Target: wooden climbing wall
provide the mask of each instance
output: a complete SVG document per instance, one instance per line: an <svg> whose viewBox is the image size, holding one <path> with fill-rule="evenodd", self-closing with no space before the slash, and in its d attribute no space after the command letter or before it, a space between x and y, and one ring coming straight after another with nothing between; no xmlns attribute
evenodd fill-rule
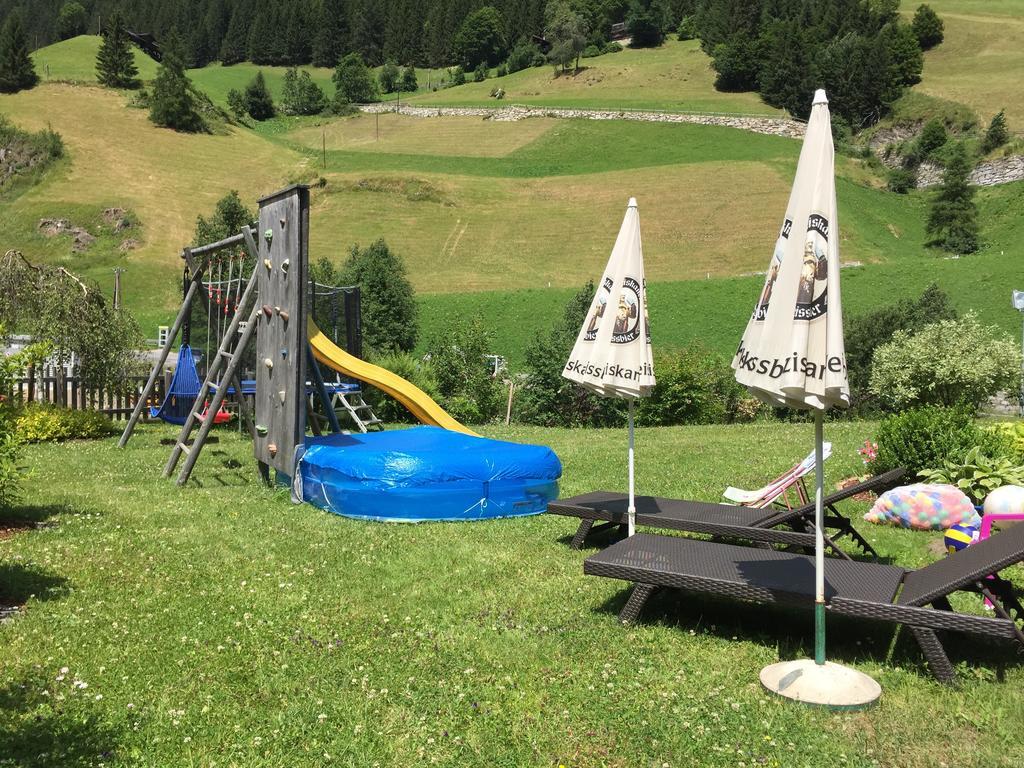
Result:
<svg viewBox="0 0 1024 768"><path fill-rule="evenodd" d="M290 477L294 473L295 448L303 443L305 430L306 334L306 291L308 258L309 188L298 184L260 200L259 229L258 298L261 308L257 333L257 359L255 413L256 433L254 452L258 461Z"/></svg>

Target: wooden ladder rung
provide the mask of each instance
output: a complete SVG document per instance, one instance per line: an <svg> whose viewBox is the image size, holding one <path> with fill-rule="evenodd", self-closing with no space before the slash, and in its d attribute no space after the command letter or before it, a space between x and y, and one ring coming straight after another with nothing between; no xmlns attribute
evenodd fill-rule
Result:
<svg viewBox="0 0 1024 768"><path fill-rule="evenodd" d="M189 455L191 451L190 447L181 442L178 442L177 445L178 448L187 455Z"/></svg>

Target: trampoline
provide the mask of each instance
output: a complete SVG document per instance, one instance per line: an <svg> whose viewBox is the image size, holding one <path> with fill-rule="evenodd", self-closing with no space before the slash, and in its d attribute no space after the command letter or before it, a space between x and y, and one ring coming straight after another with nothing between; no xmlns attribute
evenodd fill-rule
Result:
<svg viewBox="0 0 1024 768"><path fill-rule="evenodd" d="M426 425L407 429L363 434L335 434L307 439L300 470L303 500L328 511L357 519L396 522L458 521L531 515L545 511L548 502L557 499L561 462L550 448L481 438Z"/></svg>

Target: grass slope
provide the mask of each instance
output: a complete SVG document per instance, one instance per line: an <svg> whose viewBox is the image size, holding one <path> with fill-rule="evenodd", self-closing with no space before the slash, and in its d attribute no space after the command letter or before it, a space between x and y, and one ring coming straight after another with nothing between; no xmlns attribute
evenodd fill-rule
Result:
<svg viewBox="0 0 1024 768"><path fill-rule="evenodd" d="M1024 68L1024 4L1015 0L935 0L929 3L945 22L945 41L926 54L922 83L914 89L932 95L966 104L974 110L985 124L999 110L1005 108L1010 129L1015 132L1024 131L1024 93L1020 86ZM903 3L903 12L912 13L919 3L915 0Z"/></svg>
<svg viewBox="0 0 1024 768"><path fill-rule="evenodd" d="M763 103L755 93L724 93L713 90L714 76L709 59L700 49L697 41L678 42L673 40L656 49L627 49L619 53L581 60L581 71L556 77L550 65L528 69L505 76L416 96L410 100L414 103L461 106L499 105L489 94L495 87L505 89L507 103L553 107L646 109L776 115L782 113Z"/></svg>
<svg viewBox="0 0 1024 768"><path fill-rule="evenodd" d="M96 83L96 57L100 47L101 39L98 35L82 35L50 45L35 51L32 55L36 70L43 82L61 82ZM155 78L158 64L133 46L134 58L141 79L148 81Z"/></svg>
<svg viewBox="0 0 1024 768"><path fill-rule="evenodd" d="M288 502L285 494L257 485L249 444L228 429L205 451L191 486L181 490L160 476L173 428L143 427L125 452L112 441L31 447L28 501L14 514L50 524L0 544L2 597L29 599L25 613L0 625L0 761L20 766L157 765L383 765L502 766L801 765L853 767L1016 766L1024 759L1017 715L1024 706L1024 670L1012 650L953 640L948 644L961 673L962 688L933 683L907 631L890 651L891 627L831 620L829 657L874 675L886 692L878 708L846 715L791 705L762 691L756 674L768 662L809 654L813 644L811 614L759 610L666 594L653 601L637 626L625 628L615 618L627 592L625 583L582 576L583 553L567 549L572 521L548 516L467 524L386 525L361 523ZM640 429L637 436L639 486L646 492L715 500L725 485L756 486L808 452L812 426L775 424L738 427ZM551 445L564 461L563 493L625 486L625 430L557 430L489 428L488 435ZM940 536L859 524L881 553L910 568L941 558ZM829 484L861 468L855 450L872 433L872 424L829 424L834 454L827 467ZM856 518L866 507L851 501L846 510ZM960 607L982 611L977 598ZM998 661L1010 663L997 681Z"/></svg>

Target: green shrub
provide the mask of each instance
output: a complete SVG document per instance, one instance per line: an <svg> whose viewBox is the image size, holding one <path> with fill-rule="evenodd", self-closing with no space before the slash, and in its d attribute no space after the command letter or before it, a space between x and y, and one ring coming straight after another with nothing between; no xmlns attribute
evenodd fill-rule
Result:
<svg viewBox="0 0 1024 768"><path fill-rule="evenodd" d="M606 54L611 54L620 52L624 50L624 48L619 42L615 41L611 41L603 45L602 52Z"/></svg>
<svg viewBox="0 0 1024 768"><path fill-rule="evenodd" d="M460 65L454 69L452 76L452 84L456 86L466 84L466 78L465 71Z"/></svg>
<svg viewBox="0 0 1024 768"><path fill-rule="evenodd" d="M901 194L905 194L916 187L917 183L917 172L915 168L898 167L889 170L887 177L887 188L891 191Z"/></svg>
<svg viewBox="0 0 1024 768"><path fill-rule="evenodd" d="M485 62L483 62L474 69L473 78L475 82L484 82L488 77L490 72L489 68Z"/></svg>
<svg viewBox="0 0 1024 768"><path fill-rule="evenodd" d="M260 121L274 117L276 111L271 94L265 80L262 71L258 71L246 87L243 95L246 111L252 119Z"/></svg>
<svg viewBox="0 0 1024 768"><path fill-rule="evenodd" d="M0 509L5 509L20 498L21 494L20 482L23 474L20 462L22 457L22 445L16 433L13 416L9 408L0 408Z"/></svg>
<svg viewBox="0 0 1024 768"><path fill-rule="evenodd" d="M933 156L934 152L946 144L948 137L946 129L942 122L939 118L935 117L928 121L924 126L917 140L917 146L920 157L925 158L929 158Z"/></svg>
<svg viewBox="0 0 1024 768"><path fill-rule="evenodd" d="M582 58L591 58L596 57L602 55L604 51L596 45L590 44L585 47L582 53Z"/></svg>
<svg viewBox="0 0 1024 768"><path fill-rule="evenodd" d="M1009 141L1010 135L1007 126L1005 115L1005 110L1000 110L992 119L986 132L981 145L980 150L982 154L986 154L1005 144Z"/></svg>
<svg viewBox="0 0 1024 768"><path fill-rule="evenodd" d="M490 352L491 336L478 319L474 318L451 324L447 329L431 339L428 348L441 399L441 403L457 420L469 423L485 423L495 418L501 409L504 389L491 375L486 356Z"/></svg>
<svg viewBox="0 0 1024 768"><path fill-rule="evenodd" d="M985 429L998 434L1006 440L1008 450L1011 456L1019 462L1024 462L1024 422L1004 422L986 426Z"/></svg>
<svg viewBox="0 0 1024 768"><path fill-rule="evenodd" d="M736 417L738 403L746 392L735 380L731 367L727 362L702 347L695 345L681 351L658 355L655 361L657 383L650 397L640 400L637 420L639 424L649 426L664 426L686 424L718 424L730 422Z"/></svg>
<svg viewBox="0 0 1024 768"><path fill-rule="evenodd" d="M694 16L685 16L681 19L677 29L677 36L679 41L685 41L695 39L698 37L697 25Z"/></svg>
<svg viewBox="0 0 1024 768"><path fill-rule="evenodd" d="M885 419L879 424L876 442L878 446L877 458L872 462L872 468L877 475L898 467L905 467L911 475L943 465L947 461L960 459L977 446L987 455L1002 457L1006 456L1006 443L1002 436L981 430L975 422L971 411L964 408L948 408L929 406L910 409Z"/></svg>
<svg viewBox="0 0 1024 768"><path fill-rule="evenodd" d="M433 399L437 400L440 395L437 381L431 361L419 358L410 353L397 352L373 358L373 363L392 372L413 384ZM367 402L371 404L377 417L388 423L408 423L416 421L406 408L384 392L372 387L367 387L364 391Z"/></svg>
<svg viewBox="0 0 1024 768"><path fill-rule="evenodd" d="M985 399L1005 389L1018 390L1020 383L1021 353L1016 343L997 328L982 326L972 312L959 320L946 320L931 324L912 335L903 330L896 331L889 342L877 348L873 357L869 390L882 402L893 410L929 404L947 406L964 405L976 409Z"/></svg>
<svg viewBox="0 0 1024 768"><path fill-rule="evenodd" d="M308 71L298 69L293 67L288 69L285 74L284 85L281 104L282 111L287 115L314 115L322 111L325 103L325 99L323 91L312 79Z"/></svg>
<svg viewBox="0 0 1024 768"><path fill-rule="evenodd" d="M18 437L26 443L38 442L59 441L73 439L94 439L108 436L118 431L109 418L96 411L67 409L48 404L29 404L17 415L16 430Z"/></svg>
<svg viewBox="0 0 1024 768"><path fill-rule="evenodd" d="M543 62L543 57L536 45L526 39L521 39L514 47L510 53L506 61L506 68L508 73L513 73L534 66L533 62L535 57L539 56Z"/></svg>
<svg viewBox="0 0 1024 768"><path fill-rule="evenodd" d="M990 458L982 453L980 446L974 446L962 459L947 459L940 468L923 470L919 473L924 482L950 484L958 487L977 504L981 504L990 492L1004 485L1024 485L1024 467L1006 457Z"/></svg>

